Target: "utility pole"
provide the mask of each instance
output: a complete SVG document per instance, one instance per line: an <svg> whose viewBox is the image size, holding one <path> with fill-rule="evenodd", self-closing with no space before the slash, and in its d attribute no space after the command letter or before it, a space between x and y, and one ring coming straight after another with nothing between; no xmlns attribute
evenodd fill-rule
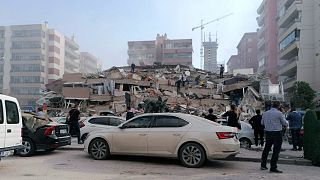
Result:
<svg viewBox="0 0 320 180"><path fill-rule="evenodd" d="M203 59L204 56L202 55L204 54L203 47L203 30L205 27L205 26L209 24L220 20L229 16L233 14L234 13L229 13L231 14L228 14L216 19L214 19L205 23L204 24L203 19L201 19L201 23L200 26L193 27L192 30L193 31L200 28L201 34L201 41L200 56L200 68L203 69L204 60Z"/></svg>

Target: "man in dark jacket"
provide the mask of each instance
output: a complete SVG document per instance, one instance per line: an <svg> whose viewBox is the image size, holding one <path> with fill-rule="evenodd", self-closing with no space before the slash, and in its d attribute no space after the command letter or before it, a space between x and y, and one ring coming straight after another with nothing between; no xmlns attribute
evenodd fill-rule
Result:
<svg viewBox="0 0 320 180"><path fill-rule="evenodd" d="M292 138L293 149L291 150L295 151L299 150L300 152L302 149L302 143L300 137L300 131L302 127L302 118L301 114L297 112L295 107L291 107L291 110L288 115L286 119L288 120L289 124L290 131ZM296 148L298 147L299 149Z"/></svg>
<svg viewBox="0 0 320 180"><path fill-rule="evenodd" d="M218 117L213 114L213 110L211 107L209 110L209 114L205 116L205 118L214 122L216 122L217 118Z"/></svg>
<svg viewBox="0 0 320 180"><path fill-rule="evenodd" d="M70 130L70 134L76 134L78 140L78 144L82 144L84 142L81 142L80 135L80 129L79 122L78 122L80 118L80 111L78 109L78 105L75 104L73 107L74 108L70 110L67 116L68 121L67 123L69 124Z"/></svg>
<svg viewBox="0 0 320 180"><path fill-rule="evenodd" d="M252 117L249 121L249 122L254 130L255 141L255 145L258 146L258 143L260 139L260 142L261 148L264 144L264 127L265 126L261 125L261 121L262 117L261 112L260 110L256 110L256 115Z"/></svg>

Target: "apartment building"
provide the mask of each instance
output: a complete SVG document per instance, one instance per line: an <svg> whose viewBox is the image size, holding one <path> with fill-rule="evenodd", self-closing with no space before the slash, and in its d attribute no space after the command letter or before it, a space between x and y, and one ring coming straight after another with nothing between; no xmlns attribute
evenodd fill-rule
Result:
<svg viewBox="0 0 320 180"><path fill-rule="evenodd" d="M79 63L76 65L77 50L79 47L74 40L66 38L64 35L53 29L49 29L47 23L44 24L17 25L7 26L0 26L0 89L1 93L10 95L18 98L20 104L23 109L35 106L35 102L42 94L45 89L45 84L46 84L62 77L65 72L73 72L76 70L68 66L72 60L72 66L77 66L79 71ZM68 53L73 55L73 58L69 58ZM70 43L73 49L70 50Z"/></svg>
<svg viewBox="0 0 320 180"><path fill-rule="evenodd" d="M80 55L80 72L83 73L88 74L93 73L97 73L98 69L98 60L95 56L88 52L81 52Z"/></svg>
<svg viewBox="0 0 320 180"><path fill-rule="evenodd" d="M72 38L65 37L65 73L75 73L80 72L80 57L79 46L75 41L75 39L73 35Z"/></svg>
<svg viewBox="0 0 320 180"><path fill-rule="evenodd" d="M277 39L277 32L278 28L276 19L277 19L277 0L263 0L257 11L260 17L257 17L257 21L259 28L257 31L258 41L257 40L258 56L258 72L265 75L270 78L272 83L278 83L278 75L277 71L278 61L277 53L278 55L277 46L278 48Z"/></svg>
<svg viewBox="0 0 320 180"><path fill-rule="evenodd" d="M257 72L258 68L258 62L257 37L257 33L255 32L248 32L250 33L245 33L241 39L237 47L238 53L239 54L231 56L227 64L228 68L228 72L233 73L233 70L238 69L253 69L253 72Z"/></svg>
<svg viewBox="0 0 320 180"><path fill-rule="evenodd" d="M218 45L217 41L211 41L211 37L209 35L209 41L205 42L203 42L204 52L204 70L216 73L218 73L217 64L217 53Z"/></svg>
<svg viewBox="0 0 320 180"><path fill-rule="evenodd" d="M317 0L281 0L278 4L279 13L278 22L279 34L278 32L279 62L279 80L283 82L284 90L287 91L291 88L296 81L304 81L309 83L313 89L319 92L320 90L320 23L319 19L320 15L320 2Z"/></svg>
<svg viewBox="0 0 320 180"><path fill-rule="evenodd" d="M174 65L179 64L188 65L192 65L192 39L168 39L166 34L160 36L158 33L156 40L146 41L128 41L128 53L129 57L128 62L129 65L133 63L137 65L153 65L155 62L167 65Z"/></svg>

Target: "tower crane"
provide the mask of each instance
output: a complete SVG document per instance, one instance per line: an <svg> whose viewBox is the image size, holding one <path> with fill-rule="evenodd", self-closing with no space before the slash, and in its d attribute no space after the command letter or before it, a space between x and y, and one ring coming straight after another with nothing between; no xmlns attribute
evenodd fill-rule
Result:
<svg viewBox="0 0 320 180"><path fill-rule="evenodd" d="M192 30L193 31L200 28L201 32L201 41L200 56L200 68L203 69L203 30L205 27L205 26L209 24L220 20L232 15L234 13L230 13L230 14L225 15L221 17L214 19L205 23L204 23L202 18L201 23L201 25L199 26L193 27Z"/></svg>

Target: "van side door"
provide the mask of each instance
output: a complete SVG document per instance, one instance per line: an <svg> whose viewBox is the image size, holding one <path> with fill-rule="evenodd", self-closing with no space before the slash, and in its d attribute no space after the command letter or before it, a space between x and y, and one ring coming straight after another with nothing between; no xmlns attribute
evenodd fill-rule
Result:
<svg viewBox="0 0 320 180"><path fill-rule="evenodd" d="M4 112L3 107L3 102L0 98L0 148L4 148L5 147L5 143L6 129L5 124L3 112Z"/></svg>
<svg viewBox="0 0 320 180"><path fill-rule="evenodd" d="M5 104L6 129L5 131L6 135L5 140L5 147L9 147L21 145L22 141L21 133L22 123L22 119L19 106L17 102L12 101L8 100L5 100L4 104Z"/></svg>

